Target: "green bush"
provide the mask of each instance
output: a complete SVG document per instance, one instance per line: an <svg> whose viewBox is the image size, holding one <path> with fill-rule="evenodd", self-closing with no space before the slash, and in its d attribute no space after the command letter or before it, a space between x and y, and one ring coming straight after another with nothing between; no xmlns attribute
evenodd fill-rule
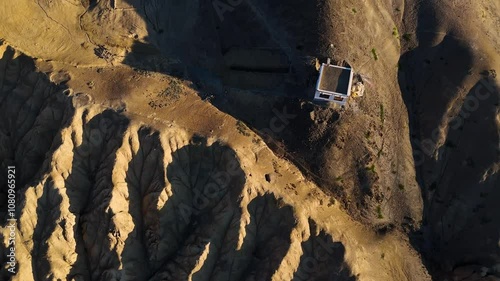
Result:
<svg viewBox="0 0 500 281"><path fill-rule="evenodd" d="M366 167L366 170L372 172L372 173L376 173L375 165L373 164L370 166Z"/></svg>
<svg viewBox="0 0 500 281"><path fill-rule="evenodd" d="M379 205L376 210L377 212L377 216L379 219L383 219L384 217L382 213L381 206Z"/></svg>
<svg viewBox="0 0 500 281"><path fill-rule="evenodd" d="M378 56L375 48L371 48L373 49L371 50L374 60L377 61L378 60Z"/></svg>
<svg viewBox="0 0 500 281"><path fill-rule="evenodd" d="M392 35L397 39L399 40L399 33L397 27L393 27Z"/></svg>

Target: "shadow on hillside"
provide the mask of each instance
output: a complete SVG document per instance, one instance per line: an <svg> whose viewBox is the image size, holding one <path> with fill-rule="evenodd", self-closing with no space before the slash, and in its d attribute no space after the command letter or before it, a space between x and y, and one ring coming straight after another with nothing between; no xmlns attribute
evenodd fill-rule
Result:
<svg viewBox="0 0 500 281"><path fill-rule="evenodd" d="M245 174L241 168L238 158L232 149L221 143L207 144L204 138L195 136L189 144L173 152L171 161L165 169L159 161L164 157L157 134L146 129L139 132L140 149L129 164L126 180L130 197L130 210L134 225L133 234L125 242L122 260L136 266L124 268L124 274L139 279L153 279L172 278L176 280L185 280L190 272L197 271L192 275L193 280L210 278L216 280L269 280L282 263L291 245L290 235L296 223L293 209L271 194L259 195L248 204L247 209L249 216L244 233L244 239L240 241L241 224L245 211L241 209L240 202L245 186ZM338 243L334 243L335 252L328 257L318 256L318 261L323 269L317 276L335 276L335 272L325 272L333 264L343 264L343 249ZM332 239L328 235L322 234L322 238L327 248ZM169 190L167 197L160 198L160 193L164 192L165 187ZM321 252L314 251L313 255L321 255ZM168 178L166 185L162 179ZM313 241L312 245L320 245Z"/></svg>
<svg viewBox="0 0 500 281"><path fill-rule="evenodd" d="M219 143L208 146L204 138L194 138L192 143L172 153L172 161L166 169L168 181L171 185L172 193L158 213L159 218L154 219L154 214L149 218L162 224L142 230L147 232L157 230L152 236L165 241L160 243L158 248L163 250L152 273L154 278L162 278L171 276L180 280L187 278L186 274L194 270L200 259L213 261L205 264L193 275L193 279L210 277L215 279L240 280L247 275L267 276L277 269L290 244L287 240L283 240L270 229L262 229L270 218L279 218L272 223L290 222L284 229L276 229L289 239L290 233L293 226L293 215L290 207L280 210L276 209L276 199L272 200L269 195L258 197L249 204L249 211L251 212L250 223L247 227L247 235L239 251L237 250L240 224L242 217L242 211L238 203L245 184L245 175L240 166L238 158L232 149ZM207 257L201 258L207 246L210 250ZM269 241L275 241L272 247L266 246ZM183 265L182 271L178 267L179 263ZM265 277L258 280L267 280L271 277Z"/></svg>
<svg viewBox="0 0 500 281"><path fill-rule="evenodd" d="M57 85L50 83L45 75L40 73L35 73L36 69L32 59L24 55L17 56L13 48L7 47L0 61L0 116L3 121L0 124L0 167L2 171L0 175L0 217L4 215L7 210L7 166L24 167L16 170L16 191L19 196L29 182L38 176L46 158L46 153L50 150L64 119L58 113L63 115L65 111L71 113L73 109L66 106L70 100L61 93L68 87L63 84Z"/></svg>
<svg viewBox="0 0 500 281"><path fill-rule="evenodd" d="M498 90L490 78L482 78L466 94L461 87L474 70L473 53L467 43L451 34L444 35L428 31L437 29L435 12L425 4L420 11L417 41L411 43L419 46L401 55L399 63L399 84L408 113L410 124L410 137L413 150L417 180L420 186L424 204L422 228L413 235L412 240L416 248L420 250L426 259L429 270L434 273L444 270L448 271L457 263L468 263L486 260L489 254L500 258L495 242L498 238L498 230L489 226L500 219L484 212L495 210L491 195L498 200L500 193L492 188L500 182L494 176L483 182L483 176L499 159L495 152L498 148L498 130L495 119L498 102ZM440 127L446 127L445 138L441 140ZM449 112L450 104L455 104L456 113ZM479 228L484 230L479 233Z"/></svg>
<svg viewBox="0 0 500 281"><path fill-rule="evenodd" d="M324 280L349 281L355 281L356 277L353 276L349 267L345 262L344 256L345 254L345 248L341 242L334 242L331 236L327 234L322 230L317 233L316 225L314 221L310 220L311 237L306 241L301 244L303 253L301 257L299 266L292 280L295 281Z"/></svg>
<svg viewBox="0 0 500 281"><path fill-rule="evenodd" d="M101 260L106 259L109 264L119 265L119 260L114 252L100 253L99 257L95 257L95 247L105 249L114 247L108 238L109 233L112 228L109 224L113 214L109 211L111 193L113 189L112 172L116 159L116 153L121 144L124 133L129 123L128 119L112 110L106 110L88 120L86 111L82 117L84 121L82 143L73 149L73 157L72 170L65 182L66 191L69 201L69 211L76 217L73 233L76 244L77 259L72 267L68 277L86 280L94 280L104 278L102 274L106 269L101 268Z"/></svg>
<svg viewBox="0 0 500 281"><path fill-rule="evenodd" d="M38 72L32 59L23 54L17 55L13 48L7 46L0 61L0 115L3 121L0 125L1 158L0 166L4 172L0 173L0 216L5 219L7 210L7 166L15 166L16 219L20 219L21 212L26 206L26 190L29 186L34 190L51 163L54 150L61 145L62 139L59 130L67 125L68 117L75 113L69 98L63 94L67 88L64 83L57 85L49 81L46 75ZM60 216L60 212L56 206L61 203L62 197L54 186L54 180L50 177L41 187L43 194L37 199L36 212L36 221L33 227L33 247L31 262L34 278L43 278L49 275L48 260L41 258L47 255L49 245L44 242L51 236L58 225L65 223L56 221ZM3 239L1 239L1 253L5 253ZM4 266L0 274L8 274ZM15 272L19 271L19 263ZM3 221L2 225L9 222ZM0 261L5 261L3 256ZM4 276L6 280L10 277Z"/></svg>
<svg viewBox="0 0 500 281"><path fill-rule="evenodd" d="M292 207L284 203L271 194L264 194L253 199L250 203L247 208L250 215L250 223L246 226L245 231L246 235L242 247L251 252L251 261L247 266L245 273L245 280L271 280L273 275L282 263L285 256L290 248L291 242L290 237L292 230L295 225L295 221Z"/></svg>
<svg viewBox="0 0 500 281"><path fill-rule="evenodd" d="M151 275L151 272L158 270L159 262L157 259L158 255L164 255L168 256L172 253L168 250L160 253L158 247L160 240L158 233L153 232L158 227L153 223L159 221L159 211L157 208L160 202L160 194L165 187L165 176L164 153L161 143L159 133L148 128L141 128L138 132L138 139L140 148L133 157L128 166L126 178L129 200L129 211L134 226L133 235L129 236L125 242L125 246L123 250L123 256L127 256L129 260L123 259L123 263L133 263L133 268L124 268L126 276L130 276L134 279L145 279Z"/></svg>
<svg viewBox="0 0 500 281"><path fill-rule="evenodd" d="M147 42L136 42L131 53L125 59L125 63L135 68L164 72L174 76L192 81L201 98L209 100L220 110L248 123L255 128L268 128L269 123L274 116L273 105L276 101L280 102L285 97L308 98L312 91L311 85L305 85L311 75L317 75L314 67L304 62L303 57L323 57L317 49L318 41L321 36L319 23L311 15L320 14L320 1L284 2L278 0L249 2L245 1L228 1L200 1L192 0L183 2L151 0L142 1L122 0L134 7L147 23ZM265 68L273 64L268 56L259 56L255 50L272 50L287 57L290 63L290 73L284 78L273 72L266 72ZM224 56L232 50L236 53L253 54L250 59L244 55L236 56L237 64L248 65L240 70L231 70L230 62ZM242 89L252 93L271 106L259 106L252 98L233 93ZM273 84L278 80L297 81L293 83L284 82L278 86ZM149 51L154 49L158 51L158 55L148 55ZM158 61L163 59L177 62L164 64ZM258 16L257 10L265 16Z"/></svg>

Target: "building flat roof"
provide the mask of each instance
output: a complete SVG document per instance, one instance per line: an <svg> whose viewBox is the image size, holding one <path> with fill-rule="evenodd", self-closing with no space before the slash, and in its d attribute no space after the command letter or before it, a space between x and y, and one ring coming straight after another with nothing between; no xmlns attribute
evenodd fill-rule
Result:
<svg viewBox="0 0 500 281"><path fill-rule="evenodd" d="M322 91L326 91L333 92L341 94L348 95L348 91L351 73L352 69L331 65L323 64L323 67L321 68L320 79L318 86L318 90Z"/></svg>

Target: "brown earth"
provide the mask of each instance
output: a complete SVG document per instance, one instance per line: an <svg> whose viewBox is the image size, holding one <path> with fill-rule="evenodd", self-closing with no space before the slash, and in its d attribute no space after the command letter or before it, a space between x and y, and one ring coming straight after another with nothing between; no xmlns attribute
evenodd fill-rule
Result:
<svg viewBox="0 0 500 281"><path fill-rule="evenodd" d="M0 37L3 41L0 64L0 157L2 169L17 165L17 275L11 276L3 267L0 277L21 280L500 280L500 219L496 206L500 200L500 119L498 79L500 44L500 4L493 1L292 1L262 0L222 2L218 1L130 1L23 0L0 2ZM328 57L351 65L367 87L366 96L350 100L345 108L310 103L318 61ZM0 262L5 263L6 245L0 246ZM5 218L7 206L0 202L0 214ZM1 184L0 195L6 199L7 186ZM9 233L4 224L2 233L6 244ZM6 182L6 173L1 173L0 180Z"/></svg>

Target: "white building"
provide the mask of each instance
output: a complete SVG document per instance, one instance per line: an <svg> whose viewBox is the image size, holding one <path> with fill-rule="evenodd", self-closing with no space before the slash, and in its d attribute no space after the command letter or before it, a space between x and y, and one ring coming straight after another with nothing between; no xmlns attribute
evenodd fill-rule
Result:
<svg viewBox="0 0 500 281"><path fill-rule="evenodd" d="M338 66L330 64L330 59L328 59L327 63L323 63L320 68L318 81L317 81L314 99L316 101L322 101L333 102L341 105L345 105L351 93L351 89L353 77L353 69L346 67Z"/></svg>

